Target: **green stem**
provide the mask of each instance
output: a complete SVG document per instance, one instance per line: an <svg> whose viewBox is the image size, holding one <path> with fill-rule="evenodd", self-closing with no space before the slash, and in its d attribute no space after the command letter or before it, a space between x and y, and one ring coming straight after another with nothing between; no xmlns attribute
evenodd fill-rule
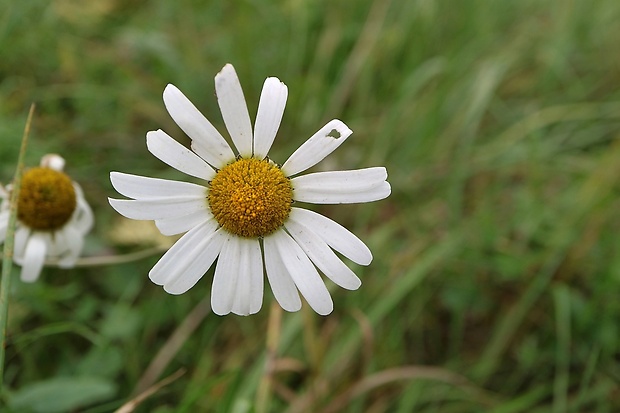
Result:
<svg viewBox="0 0 620 413"><path fill-rule="evenodd" d="M118 255L96 256L78 258L73 266L74 268L81 267L93 267L115 265L137 261L165 251L169 248L168 247L158 246L139 251ZM45 259L44 266L58 267L58 259L54 258ZM3 254L0 254L0 259L3 259Z"/></svg>
<svg viewBox="0 0 620 413"><path fill-rule="evenodd" d="M17 215L17 202L20 188L22 172L30 127L35 107L34 102L30 108L23 135L10 197L10 212L7 230L4 244L1 281L0 286L0 390L3 384L6 337L10 280L12 267L14 242L14 237Z"/></svg>
<svg viewBox="0 0 620 413"><path fill-rule="evenodd" d="M271 305L269 316L266 344L266 358L264 371L259 383L256 395L256 413L266 413L270 411L270 403L271 399L272 385L275 363L278 356L278 349L280 340L281 328L282 310L278 303L273 301Z"/></svg>

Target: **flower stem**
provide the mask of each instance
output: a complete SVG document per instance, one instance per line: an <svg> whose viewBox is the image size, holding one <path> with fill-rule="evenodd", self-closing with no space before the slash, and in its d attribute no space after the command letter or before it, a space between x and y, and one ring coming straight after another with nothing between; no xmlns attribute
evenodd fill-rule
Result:
<svg viewBox="0 0 620 413"><path fill-rule="evenodd" d="M125 254L87 257L78 258L73 265L73 268L84 267L90 268L95 267L122 264L137 261L156 254L164 252L169 248L158 246ZM58 267L59 258L47 258L44 263L45 266L54 267ZM0 260L3 260L3 254L0 253Z"/></svg>
<svg viewBox="0 0 620 413"><path fill-rule="evenodd" d="M0 389L3 384L6 337L8 310L8 306L14 244L14 237L17 215L17 202L20 188L22 172L30 127L35 107L34 102L30 108L23 135L17 165L14 176L12 189L10 197L10 212L5 240L4 243L1 280L0 283Z"/></svg>
<svg viewBox="0 0 620 413"><path fill-rule="evenodd" d="M272 384L280 339L281 327L282 310L278 303L274 300L271 305L269 316L266 344L266 356L264 372L259 384L256 396L256 413L268 413L271 399Z"/></svg>

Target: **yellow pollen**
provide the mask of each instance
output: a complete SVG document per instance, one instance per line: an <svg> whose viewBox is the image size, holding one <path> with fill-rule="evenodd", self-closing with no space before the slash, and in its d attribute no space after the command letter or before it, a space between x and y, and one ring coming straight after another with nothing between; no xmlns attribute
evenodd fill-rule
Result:
<svg viewBox="0 0 620 413"><path fill-rule="evenodd" d="M211 210L219 224L230 233L243 237L252 238L260 237L270 234L282 226L288 217L291 210L292 198L292 187L289 180L278 166L268 161L254 158L241 158L219 170L216 175L211 181L207 199Z"/></svg>
<svg viewBox="0 0 620 413"><path fill-rule="evenodd" d="M35 230L55 230L60 228L68 222L76 207L77 201L74 187L69 177L63 173L50 168L36 167L25 172L22 177L17 209L17 218L27 226Z"/></svg>

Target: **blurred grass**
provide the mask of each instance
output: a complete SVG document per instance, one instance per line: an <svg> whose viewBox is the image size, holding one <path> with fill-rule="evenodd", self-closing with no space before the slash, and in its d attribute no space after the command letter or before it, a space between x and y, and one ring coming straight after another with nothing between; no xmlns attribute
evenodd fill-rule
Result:
<svg viewBox="0 0 620 413"><path fill-rule="evenodd" d="M235 64L253 117L262 84L266 76L277 76L289 86L289 102L272 156L279 163L330 118L341 118L355 131L351 140L324 163L326 167L356 168L386 164L394 194L387 200L371 205L320 207L321 211L352 229L371 247L375 258L369 268L355 267L364 284L354 293L332 287L336 311L326 319L310 313L283 314L270 412L358 412L611 412L619 410L620 242L620 55L618 51L620 4L615 0L502 1L317 1L175 2L35 0L0 3L0 179L5 184L11 178L28 107L33 100L38 106L26 164L35 165L44 153L57 152L67 158L67 172L80 182L98 217L96 229L87 242L87 255L100 255L148 247L116 245L110 233L120 219L107 205L106 197L115 195L107 179L110 170L182 179L145 151L145 131L162 128L183 142L189 142L166 113L160 96L166 83L175 83L220 130L225 131L213 93L213 77L226 62ZM171 297L149 281L146 274L158 256L129 264L62 271L49 267L35 285L12 283L4 403L56 386L99 383L74 411L111 412L129 399L143 372L179 324L210 290L210 273L185 296ZM271 293L266 294L263 311L249 318L207 316L165 370L166 376L184 367L187 373L143 402L137 412L251 411L267 357L265 350Z"/></svg>

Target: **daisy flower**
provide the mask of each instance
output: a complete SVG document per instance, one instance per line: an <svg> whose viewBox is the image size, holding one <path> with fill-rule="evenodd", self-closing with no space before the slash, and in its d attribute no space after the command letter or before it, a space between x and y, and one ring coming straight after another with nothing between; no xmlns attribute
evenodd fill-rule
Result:
<svg viewBox="0 0 620 413"><path fill-rule="evenodd" d="M164 235L184 234L162 257L149 272L150 279L170 294L181 294L192 288L217 259L211 294L212 310L219 315L234 313L242 316L257 313L262 305L265 273L276 300L287 312L301 309L300 293L318 314L325 315L333 311L333 302L318 270L339 286L353 291L362 283L333 250L361 265L368 265L372 259L371 251L360 239L336 222L315 212L295 206L294 202L321 204L359 203L379 200L387 197L391 191L385 167L378 167L356 170L321 172L299 175L322 160L342 144L353 132L340 120L332 120L312 136L280 166L267 156L280 125L288 94L287 86L275 77L267 78L261 93L256 120L253 129L239 80L233 66L228 64L215 77L216 95L223 119L236 151L178 88L168 84L162 96L170 116L191 139L191 151L161 130L147 132L146 138L149 151L169 166L203 181L203 185L113 172L110 176L112 184L119 193L131 199L108 199L113 208L130 219L153 220Z"/></svg>
<svg viewBox="0 0 620 413"><path fill-rule="evenodd" d="M65 162L63 158L55 154L48 154L42 158L40 166L25 171L22 176L17 208L17 218L14 247L14 261L22 266L21 279L25 282L33 282L37 280L46 259L53 260L60 268L69 268L74 265L82 250L84 237L93 226L93 214L85 199L80 186L62 172ZM0 187L0 244L5 241L9 217L11 185L4 189Z"/></svg>

